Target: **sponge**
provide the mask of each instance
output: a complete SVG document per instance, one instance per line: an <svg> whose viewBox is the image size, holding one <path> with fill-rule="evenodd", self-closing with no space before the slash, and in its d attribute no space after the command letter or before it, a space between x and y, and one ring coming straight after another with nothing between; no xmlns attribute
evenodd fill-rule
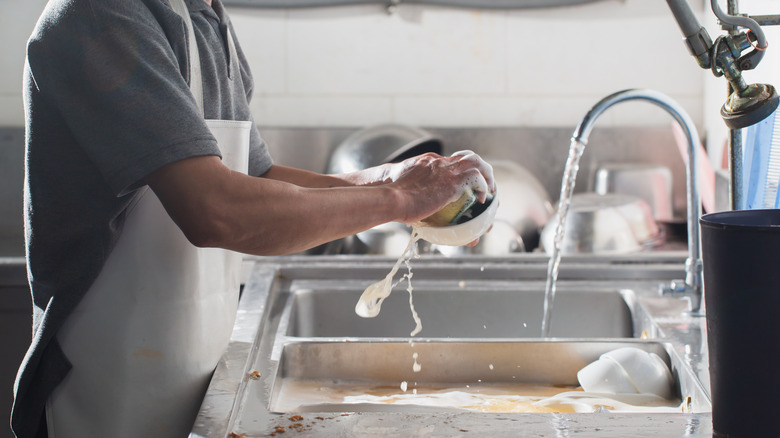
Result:
<svg viewBox="0 0 780 438"><path fill-rule="evenodd" d="M444 226L456 224L463 214L467 212L476 201L477 198L475 193L470 188L466 188L458 199L448 204L440 210L432 215L422 220L422 222L432 226Z"/></svg>

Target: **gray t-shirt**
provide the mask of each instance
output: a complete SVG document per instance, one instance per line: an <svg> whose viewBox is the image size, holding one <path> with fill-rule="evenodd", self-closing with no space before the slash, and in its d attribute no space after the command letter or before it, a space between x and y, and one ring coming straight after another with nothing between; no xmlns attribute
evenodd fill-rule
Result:
<svg viewBox="0 0 780 438"><path fill-rule="evenodd" d="M219 150L190 91L186 25L165 0L50 0L28 43L24 90L27 136L25 202L28 272L33 298L33 341L17 377L12 425L18 436L32 436L38 426L48 396L71 368L56 342L55 334L96 278L122 230L127 206L131 204L146 175L169 163L194 156L219 155ZM248 103L254 85L242 50L237 46L240 65L231 65L226 37L231 26L219 0L210 7L202 0L187 0L200 52L204 87L205 119L252 120ZM273 163L256 128L252 129L250 149L250 174L257 176L266 172Z"/></svg>

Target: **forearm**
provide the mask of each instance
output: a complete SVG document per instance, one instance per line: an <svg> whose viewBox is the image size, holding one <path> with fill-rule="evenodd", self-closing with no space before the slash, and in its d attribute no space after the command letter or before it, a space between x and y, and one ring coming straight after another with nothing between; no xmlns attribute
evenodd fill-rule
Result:
<svg viewBox="0 0 780 438"><path fill-rule="evenodd" d="M248 180L232 188L230 199L222 199L224 211L236 211L242 214L223 217L224 225L217 241L211 245L257 255L278 255L298 252L332 240L351 235L383 223L401 219L398 215L400 203L396 191L388 187L355 187L307 188L273 180L244 178Z"/></svg>
<svg viewBox="0 0 780 438"><path fill-rule="evenodd" d="M389 221L401 220L403 196L391 186L361 187L338 186L340 180L295 171L287 172L280 168L261 178L250 177L227 169L220 165L218 159L204 159L187 160L188 172L209 176L195 181L168 174L167 184L156 184L156 174L150 177L150 184L174 220L196 246L219 247L256 255L278 255L298 252L338 238L350 235ZM310 188L297 185L307 183L330 182L331 188ZM163 172L182 172L181 166L172 166ZM179 196L183 189L198 196ZM176 187L176 184L189 184L191 187Z"/></svg>
<svg viewBox="0 0 780 438"><path fill-rule="evenodd" d="M274 165L269 171L262 175L263 178L273 179L279 181L283 181L303 187L314 188L326 188L356 186L375 185L383 182L387 182L387 166L381 166L346 174L322 174L290 167Z"/></svg>
<svg viewBox="0 0 780 438"><path fill-rule="evenodd" d="M274 255L294 253L392 221L413 223L426 218L457 198L465 187L470 187L484 199L495 187L490 167L474 153L448 157L426 154L391 165L387 164L363 171L340 175L323 175L274 165L263 177L258 178L231 171L215 156L193 157L169 164L147 176L146 180L179 227L193 244L204 247L219 247L256 255Z"/></svg>

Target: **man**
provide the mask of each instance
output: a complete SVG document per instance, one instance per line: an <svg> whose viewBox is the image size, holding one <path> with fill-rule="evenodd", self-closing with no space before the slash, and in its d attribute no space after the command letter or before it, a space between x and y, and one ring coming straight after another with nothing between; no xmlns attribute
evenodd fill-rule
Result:
<svg viewBox="0 0 780 438"><path fill-rule="evenodd" d="M476 189L482 201L494 188L490 167L472 152L445 157L430 154L345 175L324 175L273 164L248 110L254 83L220 0L83 0L50 0L29 40L25 77L27 148L25 195L28 271L33 298L33 341L17 377L12 425L17 436L183 436L191 425L209 377L228 339L236 302L236 258L222 249L260 256L293 253L391 221L413 223L432 214L457 197L464 185Z"/></svg>

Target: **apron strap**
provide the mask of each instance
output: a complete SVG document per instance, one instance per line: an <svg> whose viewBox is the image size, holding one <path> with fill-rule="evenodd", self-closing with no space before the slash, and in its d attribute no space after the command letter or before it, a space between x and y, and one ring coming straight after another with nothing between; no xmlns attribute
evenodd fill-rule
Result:
<svg viewBox="0 0 780 438"><path fill-rule="evenodd" d="M189 60L190 74L190 89L202 113L204 112L202 78L199 53L195 37L194 28L190 17L188 8L183 0L169 0L172 9L184 19L188 35Z"/></svg>
<svg viewBox="0 0 780 438"><path fill-rule="evenodd" d="M204 111L202 75L201 69L200 58L193 26L188 9L184 0L168 0L172 8L177 14L181 16L185 23L188 35L189 62L190 74L190 89L203 115ZM233 39L232 32L228 28L227 33L228 44L230 53L230 60L231 66L236 72L240 71L239 61L236 47Z"/></svg>

